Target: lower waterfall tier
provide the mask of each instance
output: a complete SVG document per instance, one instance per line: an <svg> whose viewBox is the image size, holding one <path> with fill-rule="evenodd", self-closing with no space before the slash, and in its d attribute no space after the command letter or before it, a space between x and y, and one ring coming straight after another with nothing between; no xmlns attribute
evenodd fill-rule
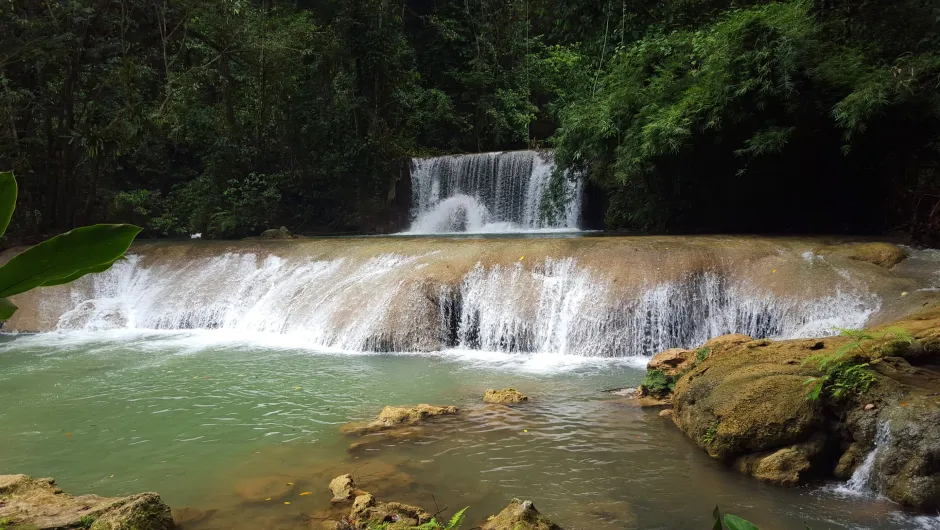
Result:
<svg viewBox="0 0 940 530"><path fill-rule="evenodd" d="M594 238L470 239L383 238L324 239L277 242L193 242L140 244L109 271L82 279L74 285L41 289L15 298L21 309L5 329L17 331L96 331L120 329L165 330L219 329L250 333L286 335L309 346L357 352L418 352L457 349L612 357L647 355L670 347L693 347L716 335L739 332L763 339L820 336L863 325L886 314L904 312L936 294L932 283L938 263L922 252L891 269L847 257L851 244L829 246L818 240L770 239L747 237L598 237Z"/></svg>

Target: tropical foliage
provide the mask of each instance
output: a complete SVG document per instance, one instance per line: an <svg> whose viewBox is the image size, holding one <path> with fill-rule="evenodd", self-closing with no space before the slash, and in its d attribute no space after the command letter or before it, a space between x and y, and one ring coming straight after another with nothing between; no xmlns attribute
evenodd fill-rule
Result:
<svg viewBox="0 0 940 530"><path fill-rule="evenodd" d="M237 237L283 224L298 232L395 230L408 218L408 158L438 153L555 146L562 167L580 169L593 181L588 221L599 211L610 228L680 231L903 231L927 238L940 234L940 53L939 8L930 1L860 2L853 0L601 0L321 0L21 0L0 6L0 158L21 176L21 206L11 224L10 239L32 240L94 222L134 222L152 237L201 232L207 237Z"/></svg>

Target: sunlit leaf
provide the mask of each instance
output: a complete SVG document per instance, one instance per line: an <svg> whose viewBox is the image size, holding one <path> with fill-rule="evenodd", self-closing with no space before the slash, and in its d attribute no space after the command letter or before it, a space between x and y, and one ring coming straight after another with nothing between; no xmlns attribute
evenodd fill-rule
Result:
<svg viewBox="0 0 940 530"><path fill-rule="evenodd" d="M95 225L75 229L38 244L16 256L0 268L0 297L8 297L43 285L56 285L68 279L74 279L90 272L95 272L105 265L109 265L124 254L141 228L131 225L121 224L119 225Z"/></svg>

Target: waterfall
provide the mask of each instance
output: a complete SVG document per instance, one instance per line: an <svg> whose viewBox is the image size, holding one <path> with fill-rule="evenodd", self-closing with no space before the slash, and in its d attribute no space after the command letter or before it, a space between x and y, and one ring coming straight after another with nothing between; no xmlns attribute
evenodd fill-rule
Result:
<svg viewBox="0 0 940 530"><path fill-rule="evenodd" d="M578 229L583 184L580 179L563 178L561 184L564 206L552 215L553 205L547 203L554 167L553 155L549 152L529 151L513 151L417 159L413 160L412 181L412 224L409 232L419 234L465 232L504 232L546 229Z"/></svg>
<svg viewBox="0 0 940 530"><path fill-rule="evenodd" d="M856 469L845 485L838 487L836 491L853 495L868 495L877 493L873 483L874 466L879 452L891 442L890 431L887 421L878 425L873 449L867 454L865 459Z"/></svg>
<svg viewBox="0 0 940 530"><path fill-rule="evenodd" d="M681 271L669 279L652 280L644 273L611 277L607 254L592 255L610 248L605 242L589 242L595 250L580 250L581 257L552 257L486 265L475 241L454 242L444 251L415 238L405 242L411 252L388 252L385 240L295 243L257 249L235 244L214 252L187 244L158 245L136 251L104 273L87 276L74 284L44 289L14 300L22 309L6 329L27 331L204 330L223 337L260 335L282 337L301 347L359 352L418 352L458 350L598 357L646 356L671 347L694 347L715 336L739 331L757 338L795 338L833 334L835 327L862 327L881 302L853 281L845 281L829 267L806 263L797 254L792 263L806 269L804 294L774 293L716 262L714 266ZM553 240L497 242L513 253L544 248ZM624 259L637 259L629 247L619 254Z"/></svg>

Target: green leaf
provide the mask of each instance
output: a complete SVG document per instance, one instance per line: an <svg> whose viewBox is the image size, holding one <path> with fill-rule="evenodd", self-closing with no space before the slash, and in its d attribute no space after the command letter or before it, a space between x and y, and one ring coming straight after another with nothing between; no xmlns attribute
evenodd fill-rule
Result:
<svg viewBox="0 0 940 530"><path fill-rule="evenodd" d="M114 261L91 267L77 271L73 274L69 276L57 279L51 280L42 284L42 287L49 287L69 283L87 274L103 272L109 269L117 260Z"/></svg>
<svg viewBox="0 0 940 530"><path fill-rule="evenodd" d="M715 521L712 530L723 530L721 519L721 514L717 504L713 512L713 517Z"/></svg>
<svg viewBox="0 0 940 530"><path fill-rule="evenodd" d="M0 322L5 321L12 317L18 308L16 305L12 303L9 299L5 298L0 298Z"/></svg>
<svg viewBox="0 0 940 530"><path fill-rule="evenodd" d="M729 530L760 530L755 525L744 519L731 514L724 514L724 523L728 526Z"/></svg>
<svg viewBox="0 0 940 530"><path fill-rule="evenodd" d="M469 507L465 507L454 515L449 522L447 526L447 530L455 530L459 529L463 522L465 518L465 513Z"/></svg>
<svg viewBox="0 0 940 530"><path fill-rule="evenodd" d="M17 185L12 171L0 172L0 237L4 234L8 226L14 212L17 195Z"/></svg>
<svg viewBox="0 0 940 530"><path fill-rule="evenodd" d="M0 268L0 297L7 297L44 285L56 285L67 279L80 277L82 271L93 272L106 264L110 264L123 255L141 229L132 225L122 224L118 225L95 225L75 229L34 246L11 259L7 264Z"/></svg>

